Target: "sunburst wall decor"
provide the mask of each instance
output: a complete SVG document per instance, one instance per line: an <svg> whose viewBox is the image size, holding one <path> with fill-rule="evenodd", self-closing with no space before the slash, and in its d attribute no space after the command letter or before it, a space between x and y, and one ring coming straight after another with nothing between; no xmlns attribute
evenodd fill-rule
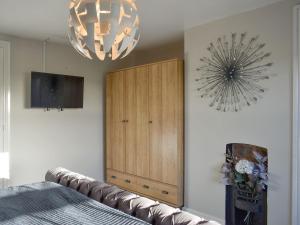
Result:
<svg viewBox="0 0 300 225"><path fill-rule="evenodd" d="M206 97L210 99L210 103L209 106L223 112L230 111L239 111L245 106L249 106L258 101L262 96L266 89L260 85L259 82L270 78L266 71L274 64L267 60L272 54L264 51L265 43L260 43L258 36L250 38L247 38L246 32L239 35L233 33L228 41L225 36L217 39L216 43L211 43L207 49L210 53L210 57L204 57L200 59L200 67L196 69L199 73L196 79L197 85L197 90L202 98Z"/></svg>

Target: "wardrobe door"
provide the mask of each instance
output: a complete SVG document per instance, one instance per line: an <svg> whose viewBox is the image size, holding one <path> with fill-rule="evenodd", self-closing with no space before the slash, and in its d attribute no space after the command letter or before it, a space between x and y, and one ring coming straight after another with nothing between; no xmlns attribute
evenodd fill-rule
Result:
<svg viewBox="0 0 300 225"><path fill-rule="evenodd" d="M135 69L129 69L125 71L125 107L126 129L126 165L126 172L130 174L136 175L137 168L137 162L136 164L137 158L136 156L137 152L136 146L137 134L137 103L136 80L136 74Z"/></svg>
<svg viewBox="0 0 300 225"><path fill-rule="evenodd" d="M125 101L126 134L126 172L130 174L146 177L149 177L149 139L148 116L149 112L148 105L148 71L146 66L142 67L129 69L125 71L125 93Z"/></svg>
<svg viewBox="0 0 300 225"><path fill-rule="evenodd" d="M164 159L162 172L163 176L163 180L165 183L177 185L178 171L177 163L178 157L178 147L177 143L178 127L178 110L178 79L177 62L173 60L172 62L162 63L162 119L163 123L162 130L162 158ZM175 170L177 172L171 172Z"/></svg>
<svg viewBox="0 0 300 225"><path fill-rule="evenodd" d="M124 112L125 108L124 101L125 88L124 77L124 72L118 72L112 73L107 76L106 97L106 129L107 141L106 145L107 153L107 168L113 169L121 172L125 172L125 129Z"/></svg>
<svg viewBox="0 0 300 225"><path fill-rule="evenodd" d="M149 165L150 161L149 150L149 117L148 94L148 66L142 66L137 68L136 69L136 94L137 92L136 99L136 139L136 146L137 152L136 150L137 175L145 178L149 177L150 170Z"/></svg>
<svg viewBox="0 0 300 225"><path fill-rule="evenodd" d="M149 97L150 101L150 121L152 121L150 128L150 162L151 178L171 185L178 185L178 173L179 169L178 165L180 148L178 144L178 140L180 133L178 129L179 125L179 96L181 93L179 87L179 80L178 61L168 61L170 62L165 62L158 65L150 65L149 73L150 87Z"/></svg>
<svg viewBox="0 0 300 225"><path fill-rule="evenodd" d="M163 139L162 130L162 125L163 127L162 118L162 68L161 64L153 64L149 66L149 122L150 120L149 127L149 134L150 142L149 140L150 156L150 178L159 181L163 181L163 175L162 173L163 169L162 146L162 137Z"/></svg>

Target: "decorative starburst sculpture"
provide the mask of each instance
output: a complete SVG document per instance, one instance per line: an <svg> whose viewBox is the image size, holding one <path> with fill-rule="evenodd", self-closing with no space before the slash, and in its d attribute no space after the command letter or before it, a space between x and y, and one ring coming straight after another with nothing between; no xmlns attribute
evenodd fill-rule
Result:
<svg viewBox="0 0 300 225"><path fill-rule="evenodd" d="M69 6L68 35L70 42L75 49L82 55L90 59L97 58L103 61L107 56L113 60L127 56L135 47L140 37L139 24L139 19L135 2L135 0L71 0Z"/></svg>
<svg viewBox="0 0 300 225"><path fill-rule="evenodd" d="M239 111L245 106L249 106L258 101L266 90L259 83L260 81L268 79L267 70L274 64L266 61L272 55L263 51L265 44L258 41L258 36L251 38L247 40L246 33L239 35L232 33L230 41L227 41L225 36L222 38L218 38L216 43L211 43L207 49L210 53L210 57L204 57L200 59L201 65L197 70L200 74L196 81L198 86L197 90L202 98L206 97L210 99L210 107L213 107L220 111L226 112L227 111Z"/></svg>

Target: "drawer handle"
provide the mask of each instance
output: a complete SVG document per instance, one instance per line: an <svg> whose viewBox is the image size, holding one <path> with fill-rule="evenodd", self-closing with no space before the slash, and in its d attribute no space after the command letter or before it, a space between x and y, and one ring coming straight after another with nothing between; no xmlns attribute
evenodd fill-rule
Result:
<svg viewBox="0 0 300 225"><path fill-rule="evenodd" d="M131 183L131 181L127 179L124 181L127 183Z"/></svg>
<svg viewBox="0 0 300 225"><path fill-rule="evenodd" d="M164 194L168 195L170 193L167 191L162 191L162 194Z"/></svg>
<svg viewBox="0 0 300 225"><path fill-rule="evenodd" d="M147 189L151 188L147 185L143 185L143 188Z"/></svg>
<svg viewBox="0 0 300 225"><path fill-rule="evenodd" d="M111 175L111 178L116 179L117 177L113 175L112 177Z"/></svg>

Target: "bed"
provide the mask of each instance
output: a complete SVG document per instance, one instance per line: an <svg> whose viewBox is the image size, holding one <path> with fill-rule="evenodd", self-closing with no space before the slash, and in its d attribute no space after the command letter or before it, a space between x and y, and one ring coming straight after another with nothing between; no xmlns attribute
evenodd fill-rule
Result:
<svg viewBox="0 0 300 225"><path fill-rule="evenodd" d="M44 225L52 224L63 225L70 224L75 225L79 224L102 225L144 225L149 224L143 221L107 206L85 196L74 190L52 182L43 182L33 184L8 188L0 191L0 225L7 225L17 224L21 225L28 224L37 225L46 224Z"/></svg>
<svg viewBox="0 0 300 225"><path fill-rule="evenodd" d="M68 225L152 225L221 225L217 222L207 220L167 205L121 189L116 186L97 181L94 179L59 167L48 171L45 178L45 182L36 183L27 185L12 187L0 190L0 225L24 225L28 224L37 225L43 224Z"/></svg>

